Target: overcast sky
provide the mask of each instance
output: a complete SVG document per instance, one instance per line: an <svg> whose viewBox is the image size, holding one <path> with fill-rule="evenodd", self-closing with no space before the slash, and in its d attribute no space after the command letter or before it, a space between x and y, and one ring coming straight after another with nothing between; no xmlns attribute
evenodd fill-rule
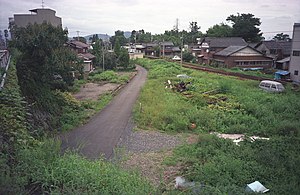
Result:
<svg viewBox="0 0 300 195"><path fill-rule="evenodd" d="M62 18L63 26L69 29L70 36L76 36L76 31L80 31L81 36L98 33L113 35L116 30L130 31L143 29L147 32L154 34L159 34L172 29L176 22L177 17L179 20L179 30L183 29L188 30L189 22L196 21L201 28L200 30L205 33L208 28L216 24L226 22L226 18L231 14L244 13L252 13L256 17L260 18L262 23L260 27L264 37L267 39L273 38L274 34L282 32L292 35L293 23L300 22L300 0L200 0L104 0L44 0L45 8L50 8L56 10L56 15ZM0 30L6 29L8 25L8 17L12 17L13 14L28 13L28 9L40 8L42 4L42 0L0 0Z"/></svg>

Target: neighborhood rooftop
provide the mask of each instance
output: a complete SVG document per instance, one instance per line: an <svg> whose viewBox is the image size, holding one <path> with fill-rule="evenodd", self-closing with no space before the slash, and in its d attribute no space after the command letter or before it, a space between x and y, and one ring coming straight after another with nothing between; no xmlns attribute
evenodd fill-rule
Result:
<svg viewBox="0 0 300 195"><path fill-rule="evenodd" d="M241 37L206 37L200 42L204 43L202 42L208 43L210 47L223 47L225 48L231 46L243 46L247 45L246 41Z"/></svg>

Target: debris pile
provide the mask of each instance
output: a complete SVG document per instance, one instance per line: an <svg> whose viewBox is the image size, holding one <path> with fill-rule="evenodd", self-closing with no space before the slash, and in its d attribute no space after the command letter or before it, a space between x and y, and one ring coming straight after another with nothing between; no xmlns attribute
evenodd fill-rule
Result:
<svg viewBox="0 0 300 195"><path fill-rule="evenodd" d="M237 145L239 145L239 142L244 141L246 137L244 134L222 134L215 132L211 132L210 134L216 135L217 137L225 139L229 139L233 140L233 142ZM258 136L249 136L251 137L247 137L252 141L250 142L253 142L259 139L268 140L271 138L260 137Z"/></svg>

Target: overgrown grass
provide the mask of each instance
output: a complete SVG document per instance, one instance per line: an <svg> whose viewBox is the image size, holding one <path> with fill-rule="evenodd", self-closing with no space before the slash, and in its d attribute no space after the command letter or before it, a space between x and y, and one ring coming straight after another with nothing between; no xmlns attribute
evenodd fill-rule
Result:
<svg viewBox="0 0 300 195"><path fill-rule="evenodd" d="M178 164L183 166L181 175L188 179L196 182L196 187L183 192L187 194L233 194L245 194L245 185L257 180L270 189L270 194L300 194L299 186L300 176L299 168L300 160L300 101L300 93L292 91L288 84L284 93L268 93L258 88L259 81L239 80L233 77L229 77L180 68L176 64L155 60L144 60L138 62L149 70L149 78L140 96L134 112L135 121L141 128L152 128L170 132L180 132L198 134L199 139L197 144L187 144L174 149L174 155L165 159L165 163L172 165ZM271 137L269 141L259 140L252 142L246 140L238 147L231 141L220 139L206 133L212 131L231 133L243 133L247 135L259 135ZM180 81L175 75L186 73L193 78L183 80L190 83L188 91L180 93L169 88L165 88L167 80L171 80L173 84ZM182 193L177 191L170 191L169 194ZM192 123L196 124L196 128L191 128Z"/></svg>
<svg viewBox="0 0 300 195"><path fill-rule="evenodd" d="M11 174L7 176L5 183L10 185L2 185L0 190L1 194L85 194L148 194L155 191L153 187L136 172L127 172L122 170L116 166L100 159L95 161L90 161L74 153L68 153L61 156L60 151L60 145L57 141L49 140L40 143L40 144L34 147L20 150L17 155L18 162L12 170ZM6 178L1 178L2 180Z"/></svg>
<svg viewBox="0 0 300 195"><path fill-rule="evenodd" d="M274 138L268 141L264 140L258 140L253 143L249 141L244 141L237 147L232 141L220 139L212 135L200 135L198 144L186 145L177 148L174 152L174 156L167 158L166 162L174 164L179 163L184 164L188 167L182 173L186 178L197 182L196 188L200 188L203 195L204 194L246 194L245 189L246 185L255 181L260 181L265 186L270 189L270 194L299 194L300 190L300 171L298 167L300 160L300 139L293 137L280 137Z"/></svg>
<svg viewBox="0 0 300 195"><path fill-rule="evenodd" d="M299 119L300 113L300 102L298 101L300 94L291 90L288 85L286 92L280 94L272 93L268 93L258 88L259 81L239 80L233 77L229 77L197 71L182 68L176 64L159 60L140 60L140 63L150 70L147 82L138 100L142 106L142 110L138 104L135 110L135 117L138 124L143 128L147 127L154 128L166 131L173 131L182 132L191 131L189 127L191 123L195 123L198 127L193 132L204 132L215 131L227 133L243 133L267 136L280 135L299 135L300 131L300 123ZM180 81L175 75L184 73L193 77L184 81L190 83L188 92L183 93L179 93L168 88L165 88L167 80L171 80L174 84Z"/></svg>
<svg viewBox="0 0 300 195"><path fill-rule="evenodd" d="M120 76L114 71L110 70L102 72L97 72L90 75L88 79L91 81L97 82L102 81L113 83L118 83L122 84L128 81L129 80L129 76L128 75L124 75Z"/></svg>

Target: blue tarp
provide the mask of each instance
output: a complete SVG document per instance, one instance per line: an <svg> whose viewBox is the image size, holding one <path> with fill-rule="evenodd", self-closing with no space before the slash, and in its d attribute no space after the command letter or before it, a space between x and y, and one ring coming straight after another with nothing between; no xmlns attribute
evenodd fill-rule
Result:
<svg viewBox="0 0 300 195"><path fill-rule="evenodd" d="M280 71L275 72L275 79L280 79L283 77L281 76L286 76L290 74L288 71L278 70Z"/></svg>

